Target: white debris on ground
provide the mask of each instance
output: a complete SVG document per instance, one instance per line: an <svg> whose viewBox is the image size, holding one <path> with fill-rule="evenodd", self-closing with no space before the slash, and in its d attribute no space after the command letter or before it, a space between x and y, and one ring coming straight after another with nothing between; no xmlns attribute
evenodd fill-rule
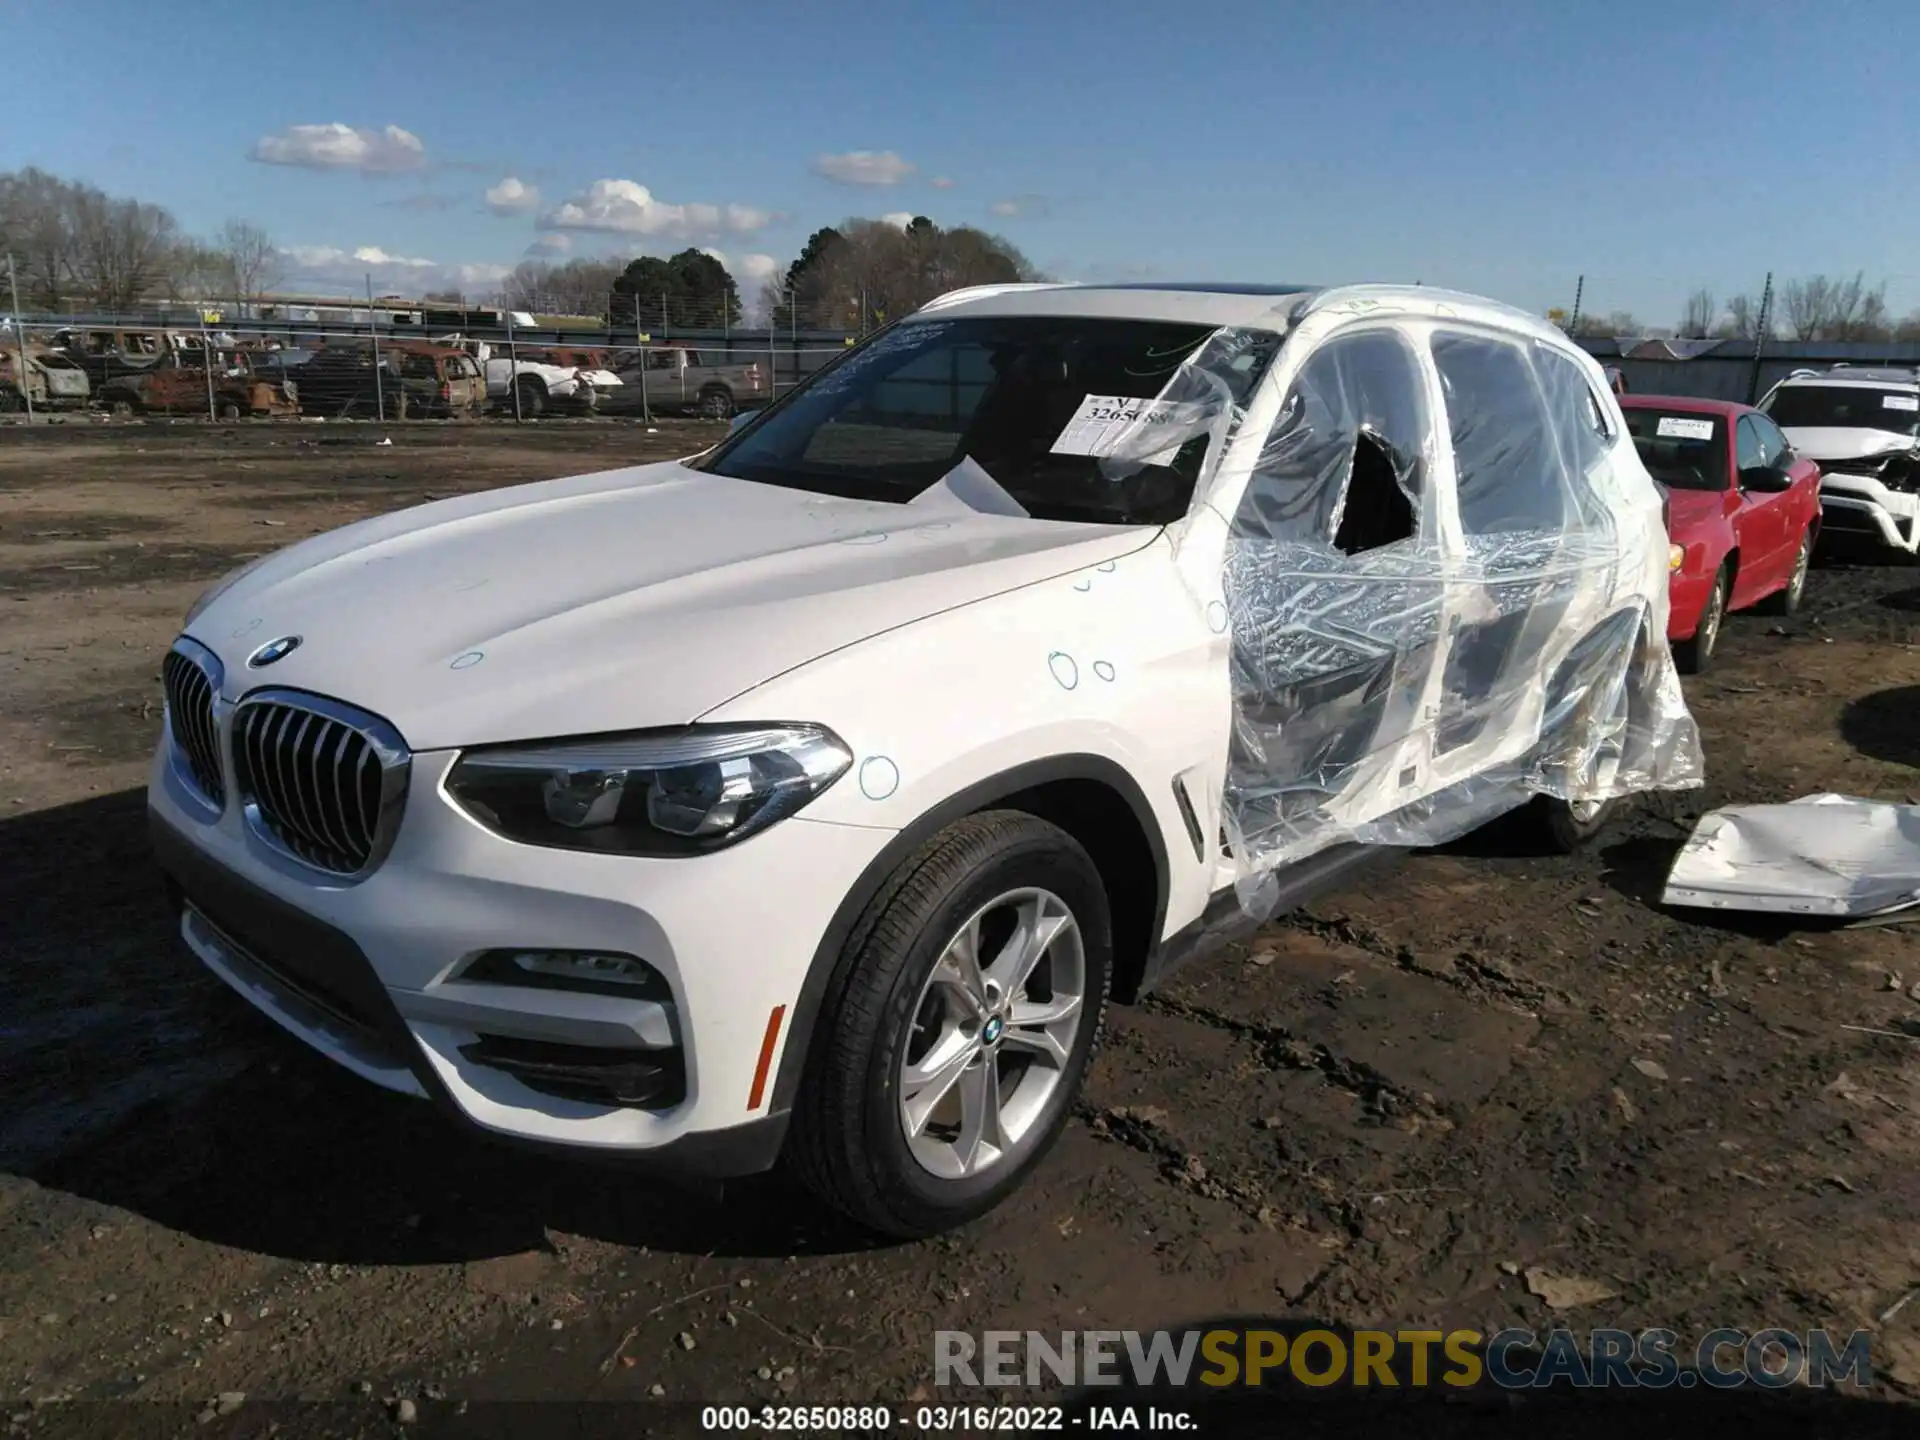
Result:
<svg viewBox="0 0 1920 1440"><path fill-rule="evenodd" d="M1850 919L1889 915L1920 906L1920 807L1824 793L1787 803L1730 806L1705 814L1674 862L1662 899L1665 904Z"/></svg>

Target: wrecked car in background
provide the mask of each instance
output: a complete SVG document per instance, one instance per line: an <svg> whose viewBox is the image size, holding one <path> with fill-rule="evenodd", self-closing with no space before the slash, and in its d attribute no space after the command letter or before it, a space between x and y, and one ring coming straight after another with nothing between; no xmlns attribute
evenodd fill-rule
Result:
<svg viewBox="0 0 1920 1440"><path fill-rule="evenodd" d="M29 401L35 410L85 408L91 399L91 383L83 367L63 353L29 345L26 351L26 381L22 383L20 371L20 352L15 345L0 344L0 414L25 409Z"/></svg>
<svg viewBox="0 0 1920 1440"><path fill-rule="evenodd" d="M194 604L164 665L166 715L148 790L154 842L190 948L288 1031L377 1085L436 1100L475 1129L722 1177L768 1169L783 1152L828 1203L887 1234L926 1235L987 1211L1019 1185L1067 1122L1109 997L1137 999L1183 960L1401 847L1436 844L1525 807L1557 845L1581 845L1633 793L1700 783L1701 747L1667 646L1668 548L1659 499L1597 365L1544 320L1435 289L1013 285L955 292L881 331L694 459L465 495L318 535L235 571Z"/></svg>
<svg viewBox="0 0 1920 1440"><path fill-rule="evenodd" d="M1823 372L1799 371L1778 383L1761 401L1759 408L1783 431L1795 450L1820 466L1824 528L1829 535L1863 537L1907 553L1920 552L1920 371L1906 368L1879 369L1840 365Z"/></svg>
<svg viewBox="0 0 1920 1440"><path fill-rule="evenodd" d="M1819 531L1821 470L1794 452L1781 431L1764 414L1739 403L1654 395L1620 397L1628 430L1645 467L1668 494L1667 520L1671 549L1669 636L1681 671L1696 674L1710 663L1727 613L1757 607L1789 617L1798 610Z"/></svg>
<svg viewBox="0 0 1920 1440"><path fill-rule="evenodd" d="M488 341L468 340L456 335L439 338L437 343L461 349L475 360L484 374L489 404L497 411L531 420L549 412L585 415L595 413L604 394L621 386L621 379L611 371L552 363L536 358L544 347L531 346L524 355L516 348Z"/></svg>
<svg viewBox="0 0 1920 1440"><path fill-rule="evenodd" d="M279 379L279 372L257 373L249 352L229 353L212 352L211 380L205 363L207 352L168 351L147 368L119 372L99 389L97 400L113 414L122 418L143 414L210 414L222 420L290 416L300 411L294 386Z"/></svg>
<svg viewBox="0 0 1920 1440"><path fill-rule="evenodd" d="M625 352L616 361L625 390L607 407L622 413L639 413L643 407L662 414L695 414L710 419L728 419L740 412L764 405L772 396L766 373L758 362L735 363L682 346L665 346Z"/></svg>

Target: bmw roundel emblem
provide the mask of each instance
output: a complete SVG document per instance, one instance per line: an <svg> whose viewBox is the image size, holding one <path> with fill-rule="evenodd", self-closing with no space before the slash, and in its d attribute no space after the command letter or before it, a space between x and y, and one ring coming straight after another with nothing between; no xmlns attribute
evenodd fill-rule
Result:
<svg viewBox="0 0 1920 1440"><path fill-rule="evenodd" d="M302 642L302 637L295 635L279 637L263 645L254 651L247 661L248 668L262 668L278 662L300 646Z"/></svg>

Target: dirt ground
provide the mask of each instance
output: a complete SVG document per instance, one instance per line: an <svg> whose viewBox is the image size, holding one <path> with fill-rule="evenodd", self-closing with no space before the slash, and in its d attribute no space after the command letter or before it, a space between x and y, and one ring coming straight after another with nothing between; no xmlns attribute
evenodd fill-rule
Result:
<svg viewBox="0 0 1920 1440"><path fill-rule="evenodd" d="M1655 902L1671 856L1706 807L1832 791L1920 799L1920 568L1828 565L1816 570L1797 620L1736 617L1712 672L1687 684L1709 748L1708 788L1634 813L1576 860L1529 855L1496 831L1408 863L1195 967L1144 1007L1116 1010L1077 1122L1023 1193L966 1232L921 1245L877 1247L824 1216L776 1177L709 1195L519 1154L452 1130L430 1107L382 1092L308 1053L205 975L174 937L145 848L142 785L159 718L158 662L197 590L246 558L364 515L462 491L691 452L717 428L579 423L536 427L123 425L0 429L0 1413L28 1432L63 1412L53 1401L136 1397L198 1408L220 1393L440 1408L497 1399L924 1400L935 1328L1151 1328L1215 1316L1315 1316L1337 1324L1716 1328L1873 1329L1882 1400L1899 1408L1920 1396L1920 1302L1883 1317L1920 1283L1920 1040L1890 1034L1920 1021L1920 949L1914 929L1800 930L1665 912ZM1557 1313L1529 1290L1530 1267L1598 1281L1616 1298Z"/></svg>

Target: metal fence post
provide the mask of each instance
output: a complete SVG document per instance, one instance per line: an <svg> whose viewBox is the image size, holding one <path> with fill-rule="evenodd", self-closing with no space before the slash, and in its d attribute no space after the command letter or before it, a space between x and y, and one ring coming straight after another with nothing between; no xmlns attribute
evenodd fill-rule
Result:
<svg viewBox="0 0 1920 1440"><path fill-rule="evenodd" d="M12 255L9 251L6 257L12 298L12 322L14 330L18 360L17 380L24 401L29 425L34 417L31 383L28 371L24 329L17 282L17 273Z"/></svg>
<svg viewBox="0 0 1920 1440"><path fill-rule="evenodd" d="M508 355L509 363L508 382L513 401L513 405L516 424L523 423L521 397L517 367L517 346L515 342L513 312L509 308L505 313L508 344Z"/></svg>
<svg viewBox="0 0 1920 1440"><path fill-rule="evenodd" d="M1765 280L1759 315L1756 322L1755 346L1748 388L1747 405L1754 405L1757 401L1761 377L1764 348L1771 326L1771 314L1773 287L1773 272L1768 272Z"/></svg>
<svg viewBox="0 0 1920 1440"><path fill-rule="evenodd" d="M213 356L204 307L201 313L202 362L205 375L209 417L210 421L217 420L213 374Z"/></svg>
<svg viewBox="0 0 1920 1440"><path fill-rule="evenodd" d="M378 419L384 424L384 390L378 334L373 305L373 294L370 271L366 277L368 305L367 315L372 346L373 370L376 383L376 399Z"/></svg>

